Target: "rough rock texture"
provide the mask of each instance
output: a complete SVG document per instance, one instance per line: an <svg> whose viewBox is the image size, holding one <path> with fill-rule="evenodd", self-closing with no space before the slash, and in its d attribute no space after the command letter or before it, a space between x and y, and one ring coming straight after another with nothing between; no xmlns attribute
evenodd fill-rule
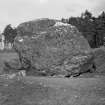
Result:
<svg viewBox="0 0 105 105"><path fill-rule="evenodd" d="M50 19L45 19L47 18L43 19L40 19L32 21L26 22L21 24L17 27L17 31L18 35L25 36L23 35L27 36L26 35L30 36L40 34L40 32L43 32L48 29L48 28L53 26L56 22L57 21Z"/></svg>
<svg viewBox="0 0 105 105"><path fill-rule="evenodd" d="M86 40L76 28L77 27L72 26L68 24L61 23L60 21L47 19L38 19L40 20L32 21L20 24L17 29L18 29L18 37L15 39L14 46L15 49L19 55L21 64L22 67L27 70L33 70L35 74L54 75L61 75L65 76L78 75L84 72L86 72L90 70L94 70L92 69L93 63L93 55L90 53L89 52L90 48L88 43Z"/></svg>

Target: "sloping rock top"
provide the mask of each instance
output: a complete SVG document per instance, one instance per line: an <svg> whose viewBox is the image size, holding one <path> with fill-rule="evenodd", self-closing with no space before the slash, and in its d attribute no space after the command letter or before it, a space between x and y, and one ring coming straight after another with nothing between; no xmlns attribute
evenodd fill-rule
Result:
<svg viewBox="0 0 105 105"><path fill-rule="evenodd" d="M25 35L29 35L27 36L37 34L45 30L50 27L51 27L56 23L55 20L44 18L46 19L38 19L33 21L25 22L21 24L17 27L18 34L24 36Z"/></svg>
<svg viewBox="0 0 105 105"><path fill-rule="evenodd" d="M71 25L62 23L62 22L56 20L44 19L39 19L39 20L27 22L20 24L17 29L18 29L18 35L16 39L15 38L14 47L15 49L19 55L21 63L23 67L24 68L28 70L33 68L35 71L40 72L52 74L56 73L65 75L69 73L73 70L71 66L75 66L76 69L78 73L80 72L80 68L85 64L88 63L88 67L85 68L85 71L87 71L92 63L93 62L87 61L89 60L93 57L92 56L89 52L90 48L88 43L87 41L81 34L77 29L77 28ZM80 63L83 62L85 62L84 63Z"/></svg>

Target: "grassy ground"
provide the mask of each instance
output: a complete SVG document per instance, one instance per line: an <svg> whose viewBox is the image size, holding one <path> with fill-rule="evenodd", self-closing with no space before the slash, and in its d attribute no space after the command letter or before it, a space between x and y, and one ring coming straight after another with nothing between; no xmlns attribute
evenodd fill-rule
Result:
<svg viewBox="0 0 105 105"><path fill-rule="evenodd" d="M105 105L105 78L101 77L102 78L74 78L70 79L58 78L53 78L43 77L45 78L39 77L41 78L35 77L27 77L22 81L8 80L0 79L0 105Z"/></svg>
<svg viewBox="0 0 105 105"><path fill-rule="evenodd" d="M85 74L86 75L82 75L78 78L61 78L43 77L26 77L19 81L18 81L15 79L9 80L4 78L0 78L0 105L105 105L105 77L101 75ZM0 56L0 68L2 68L3 61L8 60L10 60L17 57L16 53L1 53Z"/></svg>

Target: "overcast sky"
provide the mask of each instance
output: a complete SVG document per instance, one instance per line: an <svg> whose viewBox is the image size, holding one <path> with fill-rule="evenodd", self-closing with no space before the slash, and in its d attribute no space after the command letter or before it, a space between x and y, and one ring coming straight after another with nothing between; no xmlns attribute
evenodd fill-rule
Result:
<svg viewBox="0 0 105 105"><path fill-rule="evenodd" d="M95 15L99 14L100 12L105 10L105 0L0 0L0 30L3 30L6 25L9 24L13 24L11 25L15 26L22 22L35 19L38 18L56 18L58 19L63 17L66 18L72 16L80 16L81 12L83 12L87 9Z"/></svg>

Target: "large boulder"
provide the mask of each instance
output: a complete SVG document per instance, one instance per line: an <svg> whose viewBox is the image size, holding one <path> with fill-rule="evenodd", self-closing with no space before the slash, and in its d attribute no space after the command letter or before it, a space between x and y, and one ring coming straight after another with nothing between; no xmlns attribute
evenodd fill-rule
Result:
<svg viewBox="0 0 105 105"><path fill-rule="evenodd" d="M35 74L52 75L61 75L65 76L78 75L82 73L87 72L92 70L93 72L92 66L93 68L93 56L90 52L90 47L87 41L81 34L77 29L77 28L69 24L66 24L61 22L57 20L44 19L40 19L38 20L22 23L17 28L18 32L18 36L16 38L14 43L14 47L19 56L22 68L26 69L28 71L33 70L34 75Z"/></svg>

